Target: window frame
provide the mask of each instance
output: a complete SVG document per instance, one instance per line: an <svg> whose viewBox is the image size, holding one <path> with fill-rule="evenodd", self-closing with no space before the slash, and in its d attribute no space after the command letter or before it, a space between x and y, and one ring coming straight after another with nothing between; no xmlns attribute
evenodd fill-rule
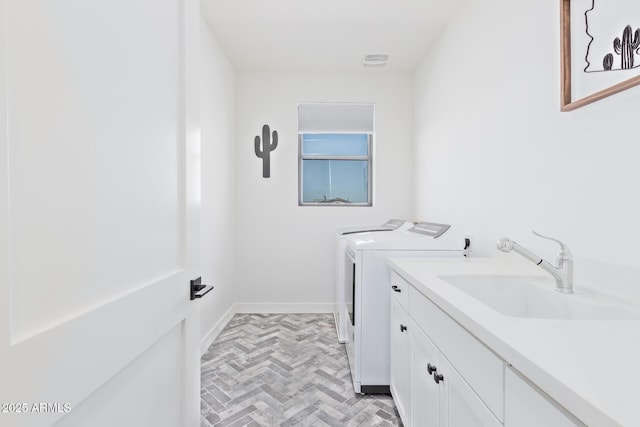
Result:
<svg viewBox="0 0 640 427"><path fill-rule="evenodd" d="M298 134L298 206L329 206L352 207L369 207L373 206L373 183L372 179L373 175L373 132L352 132L336 131L334 132L302 132ZM367 161L368 168L367 185L367 203L352 203L336 202L332 203L312 202L303 202L303 160L348 160ZM302 144L303 146L303 136L306 134L312 135L331 134L350 134L367 135L367 156L342 156L320 155L303 155Z"/></svg>

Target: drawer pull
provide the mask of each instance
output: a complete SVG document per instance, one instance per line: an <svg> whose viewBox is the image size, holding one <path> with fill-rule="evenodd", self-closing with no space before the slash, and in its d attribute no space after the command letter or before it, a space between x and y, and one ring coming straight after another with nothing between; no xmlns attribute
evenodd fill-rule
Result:
<svg viewBox="0 0 640 427"><path fill-rule="evenodd" d="M431 374L432 376L433 372L437 371L437 367L428 363L427 366L427 370L430 376Z"/></svg>
<svg viewBox="0 0 640 427"><path fill-rule="evenodd" d="M392 288L394 291L400 293L401 291L400 287L399 289L397 285L393 285Z"/></svg>
<svg viewBox="0 0 640 427"><path fill-rule="evenodd" d="M403 332L407 330L407 326L400 324L400 331Z"/></svg>
<svg viewBox="0 0 640 427"><path fill-rule="evenodd" d="M442 374L438 374L437 371L433 376L435 382L438 384L442 381L444 380L444 378Z"/></svg>

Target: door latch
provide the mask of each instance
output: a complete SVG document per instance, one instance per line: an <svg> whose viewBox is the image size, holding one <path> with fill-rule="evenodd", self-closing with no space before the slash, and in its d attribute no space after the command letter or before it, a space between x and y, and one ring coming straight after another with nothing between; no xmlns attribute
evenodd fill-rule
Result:
<svg viewBox="0 0 640 427"><path fill-rule="evenodd" d="M205 285L201 284L201 276L191 280L190 283L190 300L194 300L198 298L201 298L212 290L213 290L213 285Z"/></svg>

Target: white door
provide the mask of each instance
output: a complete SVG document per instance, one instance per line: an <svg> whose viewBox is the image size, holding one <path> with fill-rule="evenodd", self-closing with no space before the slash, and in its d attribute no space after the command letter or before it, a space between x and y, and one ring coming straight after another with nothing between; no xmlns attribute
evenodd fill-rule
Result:
<svg viewBox="0 0 640 427"><path fill-rule="evenodd" d="M195 426L199 424L199 360L196 303L189 301L189 280L198 274L199 182L199 148L197 51L199 16L197 0L0 0L0 405L0 426Z"/></svg>

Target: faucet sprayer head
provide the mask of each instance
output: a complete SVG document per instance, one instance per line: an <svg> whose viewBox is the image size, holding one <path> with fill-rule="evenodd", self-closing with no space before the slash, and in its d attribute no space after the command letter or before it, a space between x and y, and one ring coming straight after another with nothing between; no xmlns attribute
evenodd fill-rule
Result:
<svg viewBox="0 0 640 427"><path fill-rule="evenodd" d="M507 237L503 237L498 240L497 245L497 249L504 252L510 252L514 247L513 241L512 241Z"/></svg>

